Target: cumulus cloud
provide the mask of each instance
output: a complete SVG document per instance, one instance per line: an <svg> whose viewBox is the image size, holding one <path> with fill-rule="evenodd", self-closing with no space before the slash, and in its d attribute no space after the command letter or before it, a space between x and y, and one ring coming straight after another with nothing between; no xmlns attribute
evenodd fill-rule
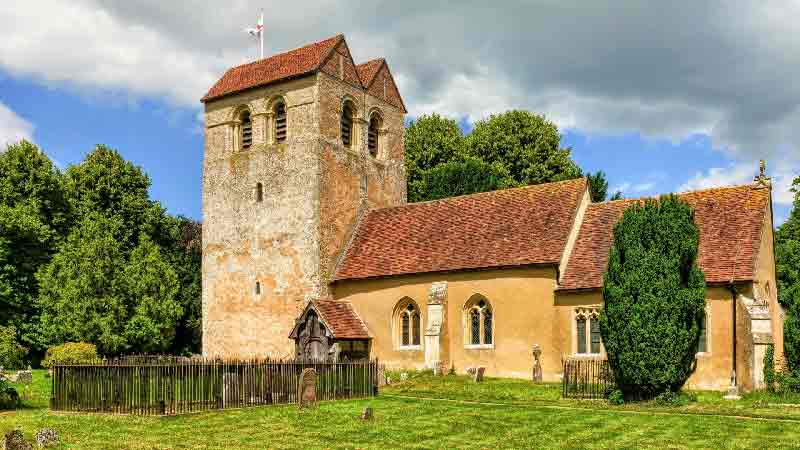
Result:
<svg viewBox="0 0 800 450"><path fill-rule="evenodd" d="M24 139L31 140L34 126L29 122L20 117L13 111L0 101L0 151L5 150L6 146L17 142Z"/></svg>
<svg viewBox="0 0 800 450"><path fill-rule="evenodd" d="M561 0L521 2L501 8L490 2L465 1L455 8L447 2L389 1L366 2L322 0L312 5L299 2L240 0L209 4L152 0L73 0L69 2L21 0L0 12L0 26L6 32L0 43L0 70L53 83L66 83L86 90L101 89L166 98L182 105L198 106L198 100L225 68L255 58L256 46L240 29L251 24L262 6L266 15L266 45L269 52L287 49L344 31L356 60L387 57L412 115L434 111L471 121L515 106L545 113L562 127L593 133L640 133L645 136L681 141L697 133L710 136L712 144L738 160L784 157L800 161L800 33L793 31L800 12L800 1L766 2L758 1L738 2L735 8L725 1L636 2Z"/></svg>

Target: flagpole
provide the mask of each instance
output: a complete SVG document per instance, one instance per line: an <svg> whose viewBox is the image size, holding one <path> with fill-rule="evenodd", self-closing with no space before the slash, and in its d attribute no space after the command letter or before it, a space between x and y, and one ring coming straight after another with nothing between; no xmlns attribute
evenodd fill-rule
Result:
<svg viewBox="0 0 800 450"><path fill-rule="evenodd" d="M260 58L263 59L264 57L264 37L263 16L263 9L261 12L261 17L260 15L261 21L259 22L263 25L259 33L260 41Z"/></svg>

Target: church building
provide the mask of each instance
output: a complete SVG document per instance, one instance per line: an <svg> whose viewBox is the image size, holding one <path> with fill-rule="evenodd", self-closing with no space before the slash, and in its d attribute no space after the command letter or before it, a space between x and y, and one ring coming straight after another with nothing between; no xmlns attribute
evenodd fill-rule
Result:
<svg viewBox="0 0 800 450"><path fill-rule="evenodd" d="M597 317L602 307L602 284L615 224L625 209L640 199L592 203L585 178L410 204L406 203L404 128L406 109L387 61L381 58L358 64L353 59L344 36L340 35L228 70L202 100L205 106L205 141L203 187L203 356L236 356L376 358L389 367L451 369L462 374L469 367L484 366L488 376L530 378L537 348L544 381L559 382L564 358L605 358ZM693 207L700 234L699 264L707 280L706 314L695 370L687 385L693 388L724 390L730 386L734 372L738 386L746 391L763 385L763 355L770 344L779 358L783 350L783 312L777 301L770 180L762 172L751 184L684 193L680 196Z"/></svg>

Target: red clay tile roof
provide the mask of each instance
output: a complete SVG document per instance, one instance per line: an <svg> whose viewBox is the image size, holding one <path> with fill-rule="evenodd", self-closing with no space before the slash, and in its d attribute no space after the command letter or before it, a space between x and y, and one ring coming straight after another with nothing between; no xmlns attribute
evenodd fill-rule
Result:
<svg viewBox="0 0 800 450"><path fill-rule="evenodd" d="M575 217L577 206L587 187L586 178L571 180L477 194L374 210L367 213L359 224L353 239L337 269L334 280L353 279L441 271L536 264L558 264Z"/></svg>
<svg viewBox="0 0 800 450"><path fill-rule="evenodd" d="M705 273L707 283L720 283L753 280L755 263L765 216L770 200L770 191L766 189L755 189L751 186L735 186L690 192L679 195L694 209L696 222L700 233L700 244L698 262ZM613 227L627 208L640 199L589 204L574 247L561 281L560 290L589 289L601 288L611 246L613 242Z"/></svg>
<svg viewBox="0 0 800 450"><path fill-rule="evenodd" d="M369 86L377 74L379 69L385 61L383 58L378 58L359 65L358 64L356 68L360 79L362 83L365 88Z"/></svg>
<svg viewBox="0 0 800 450"><path fill-rule="evenodd" d="M316 71L333 49L344 38L342 34L293 50L243 65L229 69L223 76L209 91L201 101L205 102L220 97L244 90L265 85L288 78L303 75Z"/></svg>
<svg viewBox="0 0 800 450"><path fill-rule="evenodd" d="M316 310L319 314L321 319L329 328L334 338L341 339L371 339L366 327L349 303L345 302L325 299L327 300L313 300L312 303Z"/></svg>

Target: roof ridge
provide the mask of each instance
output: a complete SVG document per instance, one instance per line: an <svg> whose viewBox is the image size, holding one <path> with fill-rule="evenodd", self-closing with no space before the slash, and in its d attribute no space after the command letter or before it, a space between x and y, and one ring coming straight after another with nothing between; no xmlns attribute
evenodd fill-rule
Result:
<svg viewBox="0 0 800 450"><path fill-rule="evenodd" d="M657 194L649 196L645 196L630 198L625 198L614 200L608 200L601 202L594 202L591 204L595 205L610 204L620 202L631 202L652 199L656 199L661 196L673 194L679 196L718 190L729 190L747 188L751 189L754 187L750 184L738 184L736 185L729 185L705 188L701 189L676 192L669 192Z"/></svg>
<svg viewBox="0 0 800 450"><path fill-rule="evenodd" d="M262 58L253 61L229 68L228 71L238 69L252 65L256 65L272 58L284 55L318 45L331 40L344 38L344 34L340 33L339 34L323 39L298 47L278 52ZM327 59L327 55L321 60ZM317 66L318 68L321 64L320 62Z"/></svg>
<svg viewBox="0 0 800 450"><path fill-rule="evenodd" d="M586 180L586 176L576 178L529 185L506 188L489 191L475 193L424 201L418 202L408 203L401 205L370 209L368 212L382 211L394 209L438 203L444 203L446 202L469 197L474 198L500 193L504 193L513 191L530 190L544 186L564 183L575 182L578 180Z"/></svg>

